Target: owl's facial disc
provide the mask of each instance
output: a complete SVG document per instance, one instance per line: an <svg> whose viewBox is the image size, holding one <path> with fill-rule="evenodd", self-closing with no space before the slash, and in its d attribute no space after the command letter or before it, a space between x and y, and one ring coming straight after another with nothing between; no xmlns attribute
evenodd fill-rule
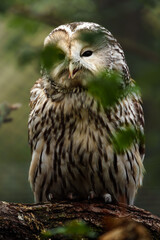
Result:
<svg viewBox="0 0 160 240"><path fill-rule="evenodd" d="M88 83L87 82L91 75L94 75L106 66L106 60L103 55L104 51L104 45L102 39L98 44L92 41L85 40L87 39L82 39L83 31L69 33L64 30L55 31L45 39L45 46L52 44L58 48L63 52L64 58L59 61L53 65L49 72L50 78L55 82L67 88L71 87L84 86ZM94 40L95 38L95 32L94 34ZM93 34L91 31L91 35ZM86 29L85 32L86 34ZM93 40L93 35L92 38Z"/></svg>
<svg viewBox="0 0 160 240"><path fill-rule="evenodd" d="M95 27L95 29L77 28L77 30L71 29L64 25L56 29L47 37L45 41L45 45L50 44L56 45L64 54L64 58L60 61L54 64L50 72L50 78L55 82L64 87L69 88L73 88L79 86L86 86L88 81L91 76L95 76L101 72L105 70L115 70L119 71L123 73L124 71L128 74L128 70L122 50L112 35L108 31L103 28L99 27Z"/></svg>
<svg viewBox="0 0 160 240"><path fill-rule="evenodd" d="M82 49L82 47L80 43L74 41L73 45L69 48L69 52L63 49L64 55L65 55L63 59L54 64L50 71L50 78L55 82L56 82L64 87L71 88L79 86L85 86L88 78L93 74L92 72L92 68L88 67L86 63L85 58L91 58L92 52L92 50L86 50Z"/></svg>

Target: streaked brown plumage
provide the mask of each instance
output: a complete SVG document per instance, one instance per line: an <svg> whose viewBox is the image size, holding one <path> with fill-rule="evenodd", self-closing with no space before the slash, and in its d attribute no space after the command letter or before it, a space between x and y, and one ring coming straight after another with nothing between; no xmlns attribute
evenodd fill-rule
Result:
<svg viewBox="0 0 160 240"><path fill-rule="evenodd" d="M36 202L47 201L52 198L59 199L78 197L85 199L95 197L104 197L106 201L110 202L112 200L133 204L136 192L138 188L142 183L143 173L143 168L144 146L136 142L127 150L122 155L114 151L111 140L112 135L125 124L129 124L143 131L143 125L144 123L140 97L135 94L132 94L119 101L114 107L106 110L89 94L85 88L88 76L95 75L100 71L105 69L121 71L125 84L132 84L127 66L122 49L110 32L97 24L91 23L73 23L71 24L63 25L52 31L45 41L45 45L53 43L63 50L65 54L65 60L52 68L49 74L44 74L35 84L31 91L31 112L29 118L29 139L32 151L32 160L29 173L29 180L31 184ZM86 30L90 32L103 31L106 36L95 46L88 46L79 40L79 34Z"/></svg>

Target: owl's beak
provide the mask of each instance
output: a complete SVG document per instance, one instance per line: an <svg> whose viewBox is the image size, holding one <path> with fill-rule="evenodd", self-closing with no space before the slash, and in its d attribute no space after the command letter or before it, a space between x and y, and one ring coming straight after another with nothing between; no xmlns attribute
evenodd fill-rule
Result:
<svg viewBox="0 0 160 240"><path fill-rule="evenodd" d="M76 68L74 64L71 62L69 64L69 78L68 76L69 80L71 77L73 79L78 71L79 69L80 68Z"/></svg>

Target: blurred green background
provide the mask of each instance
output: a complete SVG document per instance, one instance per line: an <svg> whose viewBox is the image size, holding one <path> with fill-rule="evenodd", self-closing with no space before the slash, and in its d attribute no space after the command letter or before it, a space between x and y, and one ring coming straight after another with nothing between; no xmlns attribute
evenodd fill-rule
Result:
<svg viewBox="0 0 160 240"><path fill-rule="evenodd" d="M145 163L146 173L144 179L144 184L138 193L135 204L140 207L144 208L151 211L155 214L160 215L160 160L159 154L160 132L160 111L159 113L160 100L160 4L159 0L69 0L71 1L63 0L6 0L0 3L0 102L6 101L12 103L18 102L22 103L22 107L10 115L14 118L12 122L3 124L0 129L0 200L16 202L33 202L33 196L28 181L28 171L31 157L28 143L27 124L29 109L29 92L35 81L39 78L40 64L39 55L42 48L44 39L52 29L61 24L74 21L90 21L98 23L104 26L113 33L120 43L125 53L132 77L136 80L141 89L143 99L146 125L145 129L146 141L146 152Z"/></svg>

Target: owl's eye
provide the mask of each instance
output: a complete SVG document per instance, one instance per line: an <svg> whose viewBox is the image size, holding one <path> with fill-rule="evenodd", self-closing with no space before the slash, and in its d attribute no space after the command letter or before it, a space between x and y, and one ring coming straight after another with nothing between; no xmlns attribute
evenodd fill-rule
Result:
<svg viewBox="0 0 160 240"><path fill-rule="evenodd" d="M87 57L91 56L93 52L90 50L85 51L82 55L83 57Z"/></svg>

